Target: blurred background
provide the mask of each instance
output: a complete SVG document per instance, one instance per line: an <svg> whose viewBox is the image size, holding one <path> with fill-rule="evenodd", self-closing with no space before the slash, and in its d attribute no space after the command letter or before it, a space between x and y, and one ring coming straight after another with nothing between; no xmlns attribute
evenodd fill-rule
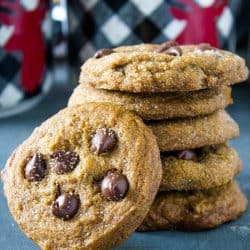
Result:
<svg viewBox="0 0 250 250"><path fill-rule="evenodd" d="M207 42L216 47L225 48L240 54L249 61L249 47L250 2L245 0L156 0L152 1L146 0L113 1L109 0L23 0L19 1L11 0L0 0L0 117L12 116L30 109L36 105L55 88L66 91L66 95L58 100L66 103L68 95L78 80L80 65L98 49L138 43L161 43L167 40L174 39L181 44Z"/></svg>

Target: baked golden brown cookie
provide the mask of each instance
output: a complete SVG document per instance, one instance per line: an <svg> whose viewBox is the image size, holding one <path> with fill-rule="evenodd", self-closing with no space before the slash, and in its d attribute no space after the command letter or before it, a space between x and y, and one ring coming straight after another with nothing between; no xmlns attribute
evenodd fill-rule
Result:
<svg viewBox="0 0 250 250"><path fill-rule="evenodd" d="M213 48L210 46L185 45L179 46L171 42L163 44L143 44L131 46L126 46L113 49L109 49L98 51L96 55L85 62L81 69L80 82L97 88L130 92L158 92L181 91L190 91L221 86L241 82L247 79L248 75L248 70L244 59L230 52Z"/></svg>
<svg viewBox="0 0 250 250"><path fill-rule="evenodd" d="M7 198L10 211L23 231L43 249L109 249L125 240L140 224L150 208L160 184L162 173L159 151L154 137L150 129L145 126L140 118L120 107L109 104L93 103L64 109L38 127L33 133L10 157L2 174L4 185L4 191Z"/></svg>
<svg viewBox="0 0 250 250"><path fill-rule="evenodd" d="M80 84L74 91L71 97L70 97L68 105L72 106L89 102L107 102L115 104L122 105L127 109L136 113L144 120L158 120L181 117L191 117L201 115L209 114L219 109L223 109L232 103L231 92L231 88L227 86L223 86L218 88L207 89L198 91L188 92L157 93L146 94L144 93L128 93L117 91L111 91L99 89L96 89L85 84Z"/></svg>
<svg viewBox="0 0 250 250"><path fill-rule="evenodd" d="M220 110L209 115L198 117L181 119L167 120L166 121L150 122L148 124L156 137L159 148L161 152L169 151L190 149L202 147L208 145L225 143L226 141L235 137L239 135L239 128L236 122L224 110Z"/></svg>
<svg viewBox="0 0 250 250"><path fill-rule="evenodd" d="M232 180L235 175L239 173L242 167L242 164L237 152L226 144L220 144L192 150L187 150L171 152L166 155L162 155L163 176L160 187L160 191L179 190L177 191L186 190L202 190L212 188L223 185Z"/></svg>
<svg viewBox="0 0 250 250"><path fill-rule="evenodd" d="M207 190L201 191L178 192L176 191L159 193L156 198L148 214L139 228L138 231L142 231L167 230L176 229L192 231L208 229L216 227L224 223L238 218L247 208L247 200L235 181L233 181L223 186Z"/></svg>

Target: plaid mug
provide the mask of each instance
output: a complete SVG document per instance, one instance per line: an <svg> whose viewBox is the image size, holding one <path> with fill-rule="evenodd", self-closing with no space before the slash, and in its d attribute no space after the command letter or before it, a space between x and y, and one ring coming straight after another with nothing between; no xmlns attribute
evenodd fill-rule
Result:
<svg viewBox="0 0 250 250"><path fill-rule="evenodd" d="M97 49L106 48L137 43L161 43L167 40L173 39L182 44L207 42L216 47L223 47L233 50L235 45L234 32L234 15L241 1L213 0L144 0L113 1L109 0L79 0L81 1L69 0L68 4L69 28L69 59L72 65L78 70L81 63L94 54Z"/></svg>
<svg viewBox="0 0 250 250"><path fill-rule="evenodd" d="M48 25L48 18L49 2L42 0L1 0L0 5L0 117L10 116L28 109L36 104L48 90L51 82L51 77L47 68L48 67L46 54L47 48L47 44L46 40L48 36L45 32L44 26Z"/></svg>

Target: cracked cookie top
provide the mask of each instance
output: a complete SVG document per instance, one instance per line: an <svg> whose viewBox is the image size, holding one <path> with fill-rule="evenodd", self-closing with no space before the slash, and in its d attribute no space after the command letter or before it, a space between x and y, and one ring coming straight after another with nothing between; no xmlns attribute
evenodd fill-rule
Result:
<svg viewBox="0 0 250 250"><path fill-rule="evenodd" d="M182 91L190 91L237 83L246 80L248 76L248 70L244 59L228 51L216 49L207 44L193 45L186 45L180 46L172 41L161 44L144 44L120 47L112 49L103 49L99 51L91 58L84 63L81 69L80 82L91 86L97 88L130 92L159 92Z"/></svg>

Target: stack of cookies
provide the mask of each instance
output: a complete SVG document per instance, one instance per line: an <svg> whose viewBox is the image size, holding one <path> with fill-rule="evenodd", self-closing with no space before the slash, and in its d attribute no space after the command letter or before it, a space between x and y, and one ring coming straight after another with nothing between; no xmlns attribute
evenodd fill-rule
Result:
<svg viewBox="0 0 250 250"><path fill-rule="evenodd" d="M239 135L239 128L237 124L224 109L232 102L230 85L246 80L248 76L248 71L244 59L230 52L217 49L207 44L178 46L173 40L160 45L146 44L121 47L113 49L101 49L81 67L80 84L74 91L69 101L69 107L90 102L106 102L121 105L140 116L152 130L156 138L160 150L163 170L163 176L158 193L151 209L138 230L143 231L170 229L198 230L211 228L239 217L245 210L247 206L247 200L233 179L241 171L242 165L237 152L227 144L229 140Z"/></svg>
<svg viewBox="0 0 250 250"><path fill-rule="evenodd" d="M218 50L208 45L190 46L179 46L173 42L168 42L161 45L140 45L101 50L83 65L79 84L69 101L69 106L56 114L43 123L13 152L1 174L4 185L4 192L12 215L22 230L43 249L49 250L88 249L109 249L116 246L126 239L136 230L145 231L176 228L190 230L197 230L211 228L236 218L246 210L247 200L233 179L241 169L241 161L235 151L226 142L239 134L239 129L236 123L223 109L232 102L230 84L245 80L249 74L243 59L229 52Z"/></svg>

